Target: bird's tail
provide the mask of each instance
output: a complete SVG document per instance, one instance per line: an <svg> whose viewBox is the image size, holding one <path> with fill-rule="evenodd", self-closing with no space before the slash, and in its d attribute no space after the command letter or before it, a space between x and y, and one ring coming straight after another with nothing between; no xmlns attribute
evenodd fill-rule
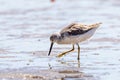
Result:
<svg viewBox="0 0 120 80"><path fill-rule="evenodd" d="M103 24L100 22L98 23L97 23L89 25L89 28L96 28L100 26L100 24Z"/></svg>

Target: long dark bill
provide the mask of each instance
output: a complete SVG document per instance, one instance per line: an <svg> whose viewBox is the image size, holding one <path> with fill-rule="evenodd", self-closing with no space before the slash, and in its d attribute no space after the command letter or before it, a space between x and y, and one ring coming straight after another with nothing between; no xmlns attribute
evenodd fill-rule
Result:
<svg viewBox="0 0 120 80"><path fill-rule="evenodd" d="M52 41L50 48L48 55L49 57L50 54L54 43Z"/></svg>

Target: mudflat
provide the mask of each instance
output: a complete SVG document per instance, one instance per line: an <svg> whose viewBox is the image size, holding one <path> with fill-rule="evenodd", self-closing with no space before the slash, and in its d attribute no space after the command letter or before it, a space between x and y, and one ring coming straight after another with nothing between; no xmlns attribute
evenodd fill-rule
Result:
<svg viewBox="0 0 120 80"><path fill-rule="evenodd" d="M49 0L16 0L12 1L6 0L0 0L0 80L119 80L120 78L120 43L120 23L119 25L120 17L120 12L119 10L120 6L120 2L117 0L91 0L93 1L87 0L57 0L51 3ZM81 50L80 57L80 61L77 61L77 49L73 52L72 52L61 58L57 58L56 56L63 51L71 49L72 45L54 45L53 52L52 50L51 56L47 56L50 44L49 36L53 33L60 30L72 22L78 22L88 24L99 22L104 23L99 28L91 39L80 44Z"/></svg>

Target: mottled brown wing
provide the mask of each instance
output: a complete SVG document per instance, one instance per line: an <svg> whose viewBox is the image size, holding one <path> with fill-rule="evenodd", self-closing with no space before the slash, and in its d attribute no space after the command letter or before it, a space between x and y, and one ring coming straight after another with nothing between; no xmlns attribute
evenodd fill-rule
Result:
<svg viewBox="0 0 120 80"><path fill-rule="evenodd" d="M92 29L92 28L85 30L87 29L78 28L76 29L72 29L69 31L67 31L68 34L73 36L77 35L81 35L87 32Z"/></svg>
<svg viewBox="0 0 120 80"><path fill-rule="evenodd" d="M69 30L75 25L77 24L75 23L73 23L69 25L61 30L60 33L62 33Z"/></svg>
<svg viewBox="0 0 120 80"><path fill-rule="evenodd" d="M69 26L65 28L61 31L61 36L63 36L63 37L67 35L72 35L72 36L84 34L85 33L92 29L93 28L88 29L87 26L88 25L79 24L75 24L71 26Z"/></svg>

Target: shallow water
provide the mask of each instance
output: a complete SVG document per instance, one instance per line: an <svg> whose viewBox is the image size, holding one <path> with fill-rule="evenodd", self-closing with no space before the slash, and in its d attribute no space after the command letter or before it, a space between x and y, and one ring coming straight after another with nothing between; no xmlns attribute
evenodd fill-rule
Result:
<svg viewBox="0 0 120 80"><path fill-rule="evenodd" d="M28 80L28 79L33 80L51 80L49 79L56 80L58 79L63 80L119 80L120 78L120 41L120 28L119 30L120 24L119 25L120 17L120 10L119 12L120 2L117 0L91 0L93 1L87 0L56 0L53 4L48 0L16 0L12 1L4 0L0 0L0 56L0 79L7 80L19 80L23 79ZM49 57L47 55L50 45L49 36L53 33L58 31L64 27L73 22L78 22L88 24L99 22L103 23L100 28L96 31L95 35L89 40L80 44L81 48L81 52L80 61L77 61L77 49L69 54L61 58L56 58L55 56L60 53L71 48L71 45L54 45L53 51Z"/></svg>

